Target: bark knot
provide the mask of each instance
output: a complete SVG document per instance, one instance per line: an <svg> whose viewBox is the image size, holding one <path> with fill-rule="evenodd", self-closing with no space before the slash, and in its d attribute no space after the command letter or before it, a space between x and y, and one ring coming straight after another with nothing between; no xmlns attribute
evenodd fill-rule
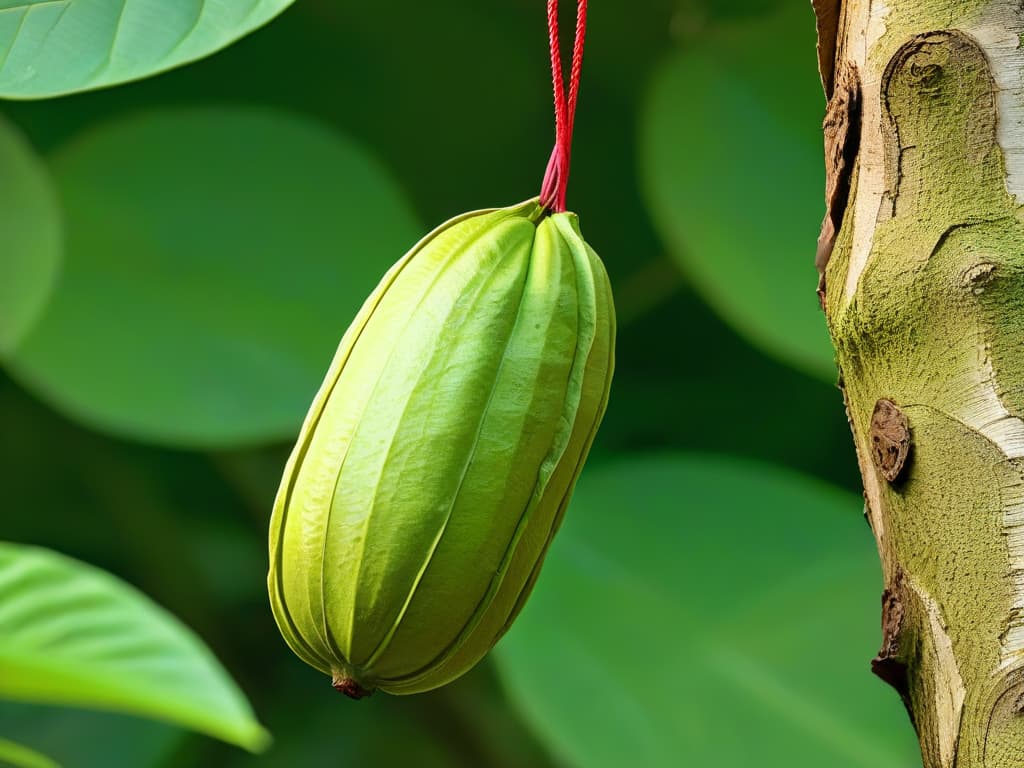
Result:
<svg viewBox="0 0 1024 768"><path fill-rule="evenodd" d="M997 265L991 262L983 261L975 264L964 270L961 276L961 284L974 295L981 295L994 280L997 272Z"/></svg>
<svg viewBox="0 0 1024 768"><path fill-rule="evenodd" d="M893 483L900 477L905 467L910 452L911 436L908 420L898 406L890 400L883 398L877 401L870 421L870 432L873 456L877 467L888 482Z"/></svg>

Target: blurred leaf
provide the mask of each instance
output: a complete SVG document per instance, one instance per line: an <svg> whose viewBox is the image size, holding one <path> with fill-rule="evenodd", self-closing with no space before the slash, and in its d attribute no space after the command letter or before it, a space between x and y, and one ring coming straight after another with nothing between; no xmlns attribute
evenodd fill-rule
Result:
<svg viewBox="0 0 1024 768"><path fill-rule="evenodd" d="M500 679L493 657L486 657L483 661L464 675L451 683L417 698L421 700L425 711L430 714L425 719L428 726L436 733L449 732L449 742L459 740L476 747L473 754L466 748L466 762L473 767L485 765L489 768L547 768L555 765L548 751L521 716L518 708L508 697Z"/></svg>
<svg viewBox="0 0 1024 768"><path fill-rule="evenodd" d="M138 439L177 445L227 446L294 436L342 333L382 274L418 238L418 227L398 188L364 150L319 124L285 114L243 107L152 112L106 124L59 151L52 161L67 216L66 267L46 312L13 357L12 370L28 387L66 413L94 427Z"/></svg>
<svg viewBox="0 0 1024 768"><path fill-rule="evenodd" d="M821 131L823 104L815 54L815 21L809 6L787 3L775 17L724 25L668 60L654 79L644 111L640 144L643 187L658 231L705 299L742 334L763 349L802 370L832 381L836 375L824 318L814 293L817 277L814 262L817 235L824 210L824 180Z"/></svg>
<svg viewBox="0 0 1024 768"><path fill-rule="evenodd" d="M686 286L668 301L623 326L617 344L617 374L611 403L594 446L595 453L620 453L637 450L691 450L749 456L812 474L857 492L862 485L840 391L817 378L812 378L761 353L731 331L694 294L691 286ZM754 381L760 407L736 407L737 403L749 403ZM666 345L666 329L680 329L677 345ZM814 425L809 428L794 428L798 424ZM676 348L685 348L685 355L676 353ZM684 401L695 407L679 407ZM620 292L616 285L617 307Z"/></svg>
<svg viewBox="0 0 1024 768"><path fill-rule="evenodd" d="M783 4L784 0L681 0L680 5L685 9L691 6L698 6L710 15L719 18L750 16L755 16L779 7Z"/></svg>
<svg viewBox="0 0 1024 768"><path fill-rule="evenodd" d="M249 509L251 515L262 527L266 525L269 511L272 507L292 445L280 444L240 450L215 452L210 454L211 463L223 480Z"/></svg>
<svg viewBox="0 0 1024 768"><path fill-rule="evenodd" d="M206 578L208 570L222 571L223 563L232 563L234 581L259 593L261 616L265 608L265 524L253 529L247 543L236 542L242 549L213 557L201 538L210 528L246 522L245 513L202 456L118 442L68 422L19 389L0 370L0 425L12 439L0 440L0 464L6 498L12 500L9 514L0 515L0 538L54 549L126 578L197 631L221 654L231 654L233 641L240 636L228 617L233 606ZM248 554L255 548L261 558L255 570L240 567L251 564ZM200 563L203 557L212 557L212 562Z"/></svg>
<svg viewBox="0 0 1024 768"><path fill-rule="evenodd" d="M387 6L387 24L377 4L309 0L295 5L265 29L236 43L229 51L159 77L74 98L12 103L7 108L41 149L59 146L97 121L145 106L204 102L266 104L314 115L368 146L394 170L424 223L431 226L463 211L489 205L505 205L537 193L554 137L544 7L533 2L469 3L464 0L397 0ZM639 192L635 168L635 120L610 118L636 114L641 88L670 47L669 25L675 0L649 0L639 14L633 0L606 0L589 14L589 37L599 42L587 56L574 145L570 203L581 215L585 235L603 258L616 284L642 264L663 254Z"/></svg>
<svg viewBox="0 0 1024 768"><path fill-rule="evenodd" d="M22 745L0 738L0 765L9 765L18 768L59 768L58 764L49 758Z"/></svg>
<svg viewBox="0 0 1024 768"><path fill-rule="evenodd" d="M211 54L269 21L291 4L292 0L244 0L240 2L172 2L168 0L0 0L0 98L41 98L92 89L145 77Z"/></svg>
<svg viewBox="0 0 1024 768"><path fill-rule="evenodd" d="M44 549L0 543L0 697L26 702L62 704L133 713L177 723L255 751L263 750L270 739L257 722L246 700L209 651L187 628L132 588L99 570Z"/></svg>
<svg viewBox="0 0 1024 768"><path fill-rule="evenodd" d="M3 181L0 185L0 230L3 240L0 261L0 357L10 352L32 325L42 310L56 277L60 260L60 214L48 170L14 126L0 116L0 165Z"/></svg>
<svg viewBox="0 0 1024 768"><path fill-rule="evenodd" d="M266 543L263 536L255 537L249 527L244 527L236 520L208 516L182 522L187 532L186 541L193 554L192 558L202 582L209 591L213 605L222 607L230 605L256 605L265 608L267 598L265 572L267 568Z"/></svg>
<svg viewBox="0 0 1024 768"><path fill-rule="evenodd" d="M133 768L160 768L182 740L184 732L168 725L124 715L75 709L5 702L0 702L0 733L17 734L19 741L33 748L43 750L65 768L112 768L112 744L116 744L117 765Z"/></svg>
<svg viewBox="0 0 1024 768"><path fill-rule="evenodd" d="M308 709L296 703L310 696L310 690L298 692L290 699L282 702L283 708L293 710L290 719L291 726L283 730L288 735L259 759L246 758L237 760L240 766L276 768L282 766L348 765L359 766L414 766L418 768L444 768L459 764L443 740L414 718L408 716L408 707L402 707L401 703L382 697L368 706L351 705L338 699L335 692L321 688L331 703L321 702L319 707Z"/></svg>
<svg viewBox="0 0 1024 768"><path fill-rule="evenodd" d="M225 749L214 743L198 745L201 749L176 756L175 765L216 766L251 768L342 766L438 768L462 766L492 765L486 761L466 762L460 753L460 745L451 743L448 738L455 722L435 694L401 697L377 696L355 703L338 694L318 672L297 661L273 630L273 647L282 653L267 651L268 666L261 693L266 697L266 721L275 734L275 741L266 752L256 757ZM423 713L434 716L436 723L425 717Z"/></svg>
<svg viewBox="0 0 1024 768"><path fill-rule="evenodd" d="M917 746L898 697L869 673L868 661L877 647L880 580L871 538L859 514L858 498L789 471L742 460L668 454L608 463L584 474L564 526L549 555L534 596L496 654L508 689L536 730L565 761L576 766L674 765L884 768L914 765Z"/></svg>

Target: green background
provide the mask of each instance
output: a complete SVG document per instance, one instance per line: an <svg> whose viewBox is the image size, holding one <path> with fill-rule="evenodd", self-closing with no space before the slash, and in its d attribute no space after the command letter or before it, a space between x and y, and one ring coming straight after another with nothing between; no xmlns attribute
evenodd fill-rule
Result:
<svg viewBox="0 0 1024 768"><path fill-rule="evenodd" d="M492 656L464 679L428 695L348 701L289 652L274 626L265 591L267 521L290 442L347 323L383 271L430 228L461 211L516 203L537 193L553 137L543 4L536 0L363 3L301 0L270 24L210 58L137 83L44 101L1 103L8 143L28 142L39 157L0 150L0 286L0 539L46 546L104 568L135 585L195 629L244 688L275 744L260 757L168 726L117 715L14 704L0 704L0 735L36 747L70 768L244 766L919 766L913 734L897 696L870 675L868 661L877 649L880 581L871 534L863 518L856 463L815 292L814 247L824 202L819 123L825 106L817 76L812 12L797 0L605 0L592 3L568 201L612 277L620 320L616 377L605 423L530 605Z"/></svg>

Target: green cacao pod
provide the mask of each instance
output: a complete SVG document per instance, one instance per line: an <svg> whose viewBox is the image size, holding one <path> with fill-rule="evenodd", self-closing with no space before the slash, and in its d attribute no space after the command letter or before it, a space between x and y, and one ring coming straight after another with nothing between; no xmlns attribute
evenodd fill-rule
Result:
<svg viewBox="0 0 1024 768"><path fill-rule="evenodd" d="M335 687L355 697L379 689L400 695L428 690L451 681L475 665L508 629L532 588L605 410L614 362L615 319L610 286L599 256L584 242L574 213L547 214L535 199L514 207L467 214L445 223L421 241L385 275L344 336L324 382L311 407L284 474L271 519L269 588L273 610L284 638L299 657L333 678Z"/></svg>

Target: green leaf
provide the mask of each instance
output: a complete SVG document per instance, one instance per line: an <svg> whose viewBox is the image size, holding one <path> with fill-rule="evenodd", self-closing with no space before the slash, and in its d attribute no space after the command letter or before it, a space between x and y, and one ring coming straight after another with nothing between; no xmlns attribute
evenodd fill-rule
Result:
<svg viewBox="0 0 1024 768"><path fill-rule="evenodd" d="M565 763L591 768L628 765L660 766L894 768L915 764L916 743L897 695L870 674L868 662L877 647L880 582L876 555L856 497L788 471L743 460L672 454L615 461L584 473L562 531L553 545L533 597L496 654L510 694L539 734Z"/></svg>
<svg viewBox="0 0 1024 768"><path fill-rule="evenodd" d="M0 0L0 98L43 98L107 86L152 75L214 53L274 18L294 0L236 0L229 2L150 0Z"/></svg>
<svg viewBox="0 0 1024 768"><path fill-rule="evenodd" d="M363 149L320 124L283 113L247 108L212 108L148 113L109 123L69 144L52 159L66 214L65 270L44 315L16 351L11 369L21 382L60 410L97 429L147 441L186 446L228 446L293 437L344 330L386 269L414 243L420 233L414 217L390 176Z"/></svg>
<svg viewBox="0 0 1024 768"><path fill-rule="evenodd" d="M6 739L0 738L0 765L8 765L17 768L59 768L58 764L49 758L35 751Z"/></svg>
<svg viewBox="0 0 1024 768"><path fill-rule="evenodd" d="M37 319L51 291L60 264L60 217L57 201L46 166L36 155L24 137L4 118L0 117L0 172L3 182L0 186L0 232L3 238L0 261L0 357L9 353Z"/></svg>
<svg viewBox="0 0 1024 768"><path fill-rule="evenodd" d="M810 7L787 2L777 16L723 26L666 61L654 79L643 112L640 149L643 188L654 222L667 247L711 306L742 335L767 352L805 372L834 382L836 374L825 322L815 292L817 273L814 264L817 235L824 210L824 180L821 131L823 104L815 56L815 23Z"/></svg>
<svg viewBox="0 0 1024 768"><path fill-rule="evenodd" d="M141 715L181 725L258 752L268 744L269 737L255 719L245 698L203 643L182 624L131 587L101 571L47 550L0 542L0 697L17 701L67 705Z"/></svg>

